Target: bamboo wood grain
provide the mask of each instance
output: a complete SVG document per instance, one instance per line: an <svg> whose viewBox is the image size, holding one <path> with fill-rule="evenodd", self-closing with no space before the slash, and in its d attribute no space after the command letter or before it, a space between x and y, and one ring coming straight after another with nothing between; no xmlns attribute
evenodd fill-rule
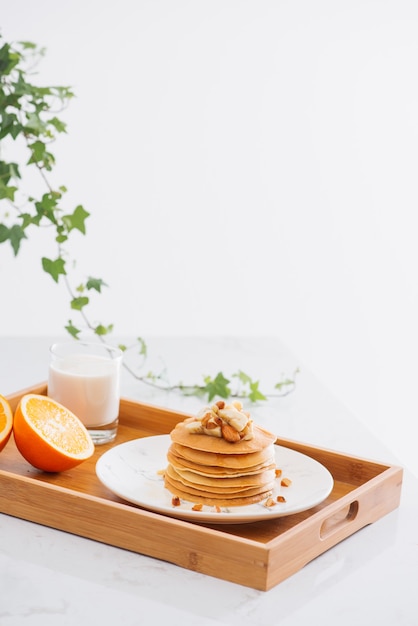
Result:
<svg viewBox="0 0 418 626"><path fill-rule="evenodd" d="M20 456L12 437L0 456L0 512L173 563L179 566L260 590L267 591L302 568L310 561L365 526L374 522L399 506L402 481L402 468L359 458L285 439L278 439L277 443L315 458L330 470L334 478L334 489L325 502L305 512L280 518L247 524L196 524L154 513L124 502L107 490L96 477L95 466L97 459L109 446L99 446L91 459L70 471L59 474L45 474L33 468ZM120 424L116 444L136 438L168 433L186 414L122 398L120 405ZM7 396L14 410L24 393L47 393L46 383L40 384Z"/></svg>

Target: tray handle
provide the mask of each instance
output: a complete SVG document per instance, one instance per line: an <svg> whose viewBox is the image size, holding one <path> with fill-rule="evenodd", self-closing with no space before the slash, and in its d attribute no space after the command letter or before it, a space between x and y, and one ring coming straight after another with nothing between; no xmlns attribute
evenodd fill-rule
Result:
<svg viewBox="0 0 418 626"><path fill-rule="evenodd" d="M350 524L357 517L359 510L359 500L355 500L350 503L345 505L322 522L319 531L320 539L323 540L330 537L334 533L339 531L348 524Z"/></svg>

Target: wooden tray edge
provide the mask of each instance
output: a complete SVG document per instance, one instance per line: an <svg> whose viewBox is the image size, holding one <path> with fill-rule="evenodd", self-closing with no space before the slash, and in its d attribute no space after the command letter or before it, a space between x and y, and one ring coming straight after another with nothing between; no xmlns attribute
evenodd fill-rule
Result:
<svg viewBox="0 0 418 626"><path fill-rule="evenodd" d="M375 521L399 506L403 472L401 467L376 462L291 440L280 438L276 442L314 457L316 453L340 457L344 462L371 463L381 470L379 475L300 523L287 534L281 535L264 544L242 537L225 533L219 527L215 529L183 520L167 517L120 503L98 498L91 494L76 492L68 488L39 481L0 470L0 482L3 488L0 494L0 511L14 516L173 563L186 568L263 591L267 591L303 567L307 563L361 528ZM24 393L46 393L47 383L43 382L7 396L13 410ZM50 513L45 514L39 503L52 493L60 493L59 507L51 520ZM121 404L126 403L158 413L187 415L122 397ZM109 535L108 528L96 524L103 512L103 506L111 517L113 533ZM281 559L284 547L291 557L284 565ZM16 489L18 484L22 498L8 498ZM161 543L166 531L171 533L170 541ZM142 533L138 537L138 520L140 520ZM368 506L373 494L374 507ZM74 512L68 518L68 510Z"/></svg>

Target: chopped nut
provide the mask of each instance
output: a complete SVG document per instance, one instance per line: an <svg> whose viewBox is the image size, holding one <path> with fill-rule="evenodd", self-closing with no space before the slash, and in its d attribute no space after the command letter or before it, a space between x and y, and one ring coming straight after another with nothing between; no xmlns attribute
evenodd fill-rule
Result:
<svg viewBox="0 0 418 626"><path fill-rule="evenodd" d="M232 443L239 441L240 441L240 435L238 431L228 424L224 423L222 423L221 428L222 435L225 440Z"/></svg>
<svg viewBox="0 0 418 626"><path fill-rule="evenodd" d="M208 422L210 421L212 417L212 413L208 411L202 418L201 421L203 427L207 427Z"/></svg>
<svg viewBox="0 0 418 626"><path fill-rule="evenodd" d="M172 501L172 505L176 507L181 505L180 498L177 496L173 496Z"/></svg>
<svg viewBox="0 0 418 626"><path fill-rule="evenodd" d="M275 474L276 478L280 477L282 474L282 470L277 468L275 470Z"/></svg>
<svg viewBox="0 0 418 626"><path fill-rule="evenodd" d="M221 418L218 416L211 416L209 420L205 423L205 428L209 430L217 428L221 426L222 422Z"/></svg>
<svg viewBox="0 0 418 626"><path fill-rule="evenodd" d="M285 503L286 501L286 500L284 496L280 495L278 495L276 499L278 501L276 502Z"/></svg>
<svg viewBox="0 0 418 626"><path fill-rule="evenodd" d="M220 513L221 512L221 508L217 505L216 504L213 508L216 513Z"/></svg>
<svg viewBox="0 0 418 626"><path fill-rule="evenodd" d="M201 511L203 507L203 505L201 504L195 504L192 508L193 511Z"/></svg>
<svg viewBox="0 0 418 626"><path fill-rule="evenodd" d="M270 497L265 501L264 506L269 507L275 506L276 503L272 497Z"/></svg>
<svg viewBox="0 0 418 626"><path fill-rule="evenodd" d="M292 481L288 478L283 478L281 481L281 486L285 487L289 487L292 483Z"/></svg>
<svg viewBox="0 0 418 626"><path fill-rule="evenodd" d="M225 402L221 400L220 400L215 403L215 404L219 409L223 409L225 406Z"/></svg>
<svg viewBox="0 0 418 626"><path fill-rule="evenodd" d="M159 469L161 470L157 470L157 475L164 477L166 470L167 469Z"/></svg>

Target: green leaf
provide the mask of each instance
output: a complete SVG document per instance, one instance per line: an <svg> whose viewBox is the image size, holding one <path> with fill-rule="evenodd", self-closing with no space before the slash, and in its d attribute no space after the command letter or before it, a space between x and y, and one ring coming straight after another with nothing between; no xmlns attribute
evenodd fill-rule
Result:
<svg viewBox="0 0 418 626"><path fill-rule="evenodd" d="M7 185L11 178L16 179L21 178L18 165L16 163L10 162L0 161L0 178L3 184Z"/></svg>
<svg viewBox="0 0 418 626"><path fill-rule="evenodd" d="M15 192L16 192L18 188L14 186L4 185L2 181L0 179L0 200L2 199L6 199L12 201L10 202L14 202L15 196Z"/></svg>
<svg viewBox="0 0 418 626"><path fill-rule="evenodd" d="M147 345L144 339L140 337L137 337L137 340L140 346L139 355L143 356L147 356Z"/></svg>
<svg viewBox="0 0 418 626"><path fill-rule="evenodd" d="M57 209L58 201L62 196L57 192L52 191L44 194L41 201L35 202L35 207L37 212L38 218L37 223L39 224L40 220L44 217L50 220L53 224L57 224L57 220L56 213Z"/></svg>
<svg viewBox="0 0 418 626"><path fill-rule="evenodd" d="M86 287L88 290L93 289L99 292L100 294L102 286L107 286L107 285L102 279L98 279L91 277L89 277L86 283Z"/></svg>
<svg viewBox="0 0 418 626"><path fill-rule="evenodd" d="M267 400L267 398L259 389L259 381L255 381L257 382L251 382L249 386L250 386L250 392L248 393L248 397L251 401L252 402L256 402L260 400Z"/></svg>
<svg viewBox="0 0 418 626"><path fill-rule="evenodd" d="M22 221L22 228L24 229L31 224L34 223L34 220L32 216L28 213L21 213L19 216L19 217Z"/></svg>
<svg viewBox="0 0 418 626"><path fill-rule="evenodd" d="M230 387L229 389L228 385L230 381L223 376L222 372L219 372L214 379L208 376L204 378L205 385L204 390L208 395L208 399L209 403L216 395L222 398L228 398L231 392Z"/></svg>
<svg viewBox="0 0 418 626"><path fill-rule="evenodd" d="M31 153L32 153L30 159L28 160L28 164L34 163L50 171L55 163L55 157L51 153L47 151L46 146L44 142L38 140L30 145Z"/></svg>
<svg viewBox="0 0 418 626"><path fill-rule="evenodd" d="M7 75L11 73L15 66L19 63L20 55L15 53L11 48L9 44L5 44L0 50L0 74Z"/></svg>
<svg viewBox="0 0 418 626"><path fill-rule="evenodd" d="M13 113L8 113L4 112L5 107L7 107L7 103L3 103L2 110L1 118L0 135L0 139L2 139L9 135L14 139L19 135L23 128L19 121L18 117Z"/></svg>
<svg viewBox="0 0 418 626"><path fill-rule="evenodd" d="M78 329L73 325L71 320L69 320L67 326L65 326L65 328L69 334L73 337L77 339L81 331Z"/></svg>
<svg viewBox="0 0 418 626"><path fill-rule="evenodd" d="M39 115L35 113L28 113L27 116L26 127L25 125L26 131L30 131L38 135L44 133L46 129L46 125ZM41 142L35 142L31 147L34 153L41 154L37 151L45 151L45 145Z"/></svg>
<svg viewBox="0 0 418 626"><path fill-rule="evenodd" d="M296 375L300 372L300 368L296 368L293 379L289 378L285 378L283 379L279 382L275 384L274 388L280 391L282 391L284 387L289 386L295 385L295 383Z"/></svg>
<svg viewBox="0 0 418 626"><path fill-rule="evenodd" d="M67 86L55 86L51 88L51 92L54 96L58 98L64 103L68 100L72 99L73 98L75 94L73 92L71 87Z"/></svg>
<svg viewBox="0 0 418 626"><path fill-rule="evenodd" d="M248 385L252 383L252 381L251 377L247 375L247 374L240 370L239 369L238 373L234 374L235 377L239 378L240 381L244 384L248 384Z"/></svg>
<svg viewBox="0 0 418 626"><path fill-rule="evenodd" d="M113 324L111 324L108 326L107 327L103 325L100 324L95 327L94 331L96 335L101 336L111 333L113 329Z"/></svg>
<svg viewBox="0 0 418 626"><path fill-rule="evenodd" d="M42 258L42 266L45 272L51 275L51 276L55 282L58 282L60 275L66 275L65 266L65 261L60 256L56 260L52 260L45 257Z"/></svg>
<svg viewBox="0 0 418 626"><path fill-rule="evenodd" d="M79 297L77 298L73 298L71 301L71 308L75 310L82 310L89 302L89 298L87 297Z"/></svg>
<svg viewBox="0 0 418 626"><path fill-rule="evenodd" d="M28 49L37 51L40 56L43 56L45 53L45 48L38 48L38 45L32 42L24 40L23 40L18 43L22 46L22 48L26 50Z"/></svg>
<svg viewBox="0 0 418 626"><path fill-rule="evenodd" d="M55 117L54 117L49 120L49 124L53 126L57 131L58 132L66 132L66 124L57 118Z"/></svg>
<svg viewBox="0 0 418 626"><path fill-rule="evenodd" d="M76 208L72 214L66 215L61 218L66 227L68 231L75 229L79 230L81 233L86 234L85 221L90 214L80 205L76 207Z"/></svg>
<svg viewBox="0 0 418 626"><path fill-rule="evenodd" d="M238 378L245 387L245 390L242 395L244 395L249 398L252 402L256 402L259 400L267 400L266 396L259 390L259 381L254 381L250 376L240 370L232 376Z"/></svg>
<svg viewBox="0 0 418 626"><path fill-rule="evenodd" d="M9 237L15 256L18 254L20 247L21 240L27 238L23 228L18 225L13 225L9 230Z"/></svg>
<svg viewBox="0 0 418 626"><path fill-rule="evenodd" d="M5 224L0 224L0 243L2 243L8 240L9 238L9 228L4 225Z"/></svg>

